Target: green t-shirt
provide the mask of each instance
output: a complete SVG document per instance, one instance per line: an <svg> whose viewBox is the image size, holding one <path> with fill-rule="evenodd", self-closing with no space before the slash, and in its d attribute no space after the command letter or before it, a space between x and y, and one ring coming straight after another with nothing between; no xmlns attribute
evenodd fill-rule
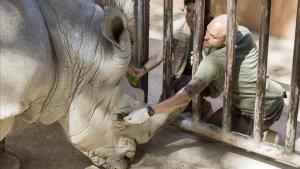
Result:
<svg viewBox="0 0 300 169"><path fill-rule="evenodd" d="M257 74L258 50L254 42L250 31L245 27L239 25L237 33L237 42L235 63L236 65L234 74L233 87L233 105L239 109L243 114L249 115L253 118L253 115L255 104ZM225 65L226 47L219 49L210 49L207 55L203 51L203 59L200 64L193 78L201 80L207 85L215 79L222 87L224 86L225 70ZM281 86L268 78L266 79L265 102L265 108L266 116L272 113L278 106L279 98L283 96L283 90Z"/></svg>

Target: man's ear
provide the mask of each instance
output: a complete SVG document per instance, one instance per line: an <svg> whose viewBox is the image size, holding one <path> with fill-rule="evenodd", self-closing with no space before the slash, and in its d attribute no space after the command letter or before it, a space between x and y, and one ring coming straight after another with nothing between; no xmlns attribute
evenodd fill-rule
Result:
<svg viewBox="0 0 300 169"><path fill-rule="evenodd" d="M123 50L127 48L129 44L127 43L130 41L129 38L129 34L127 30L127 27L126 18L122 11L121 10L116 8L110 7L106 7L104 12L105 12L101 26L101 30L103 34L106 38L108 40L115 46L121 50Z"/></svg>
<svg viewBox="0 0 300 169"><path fill-rule="evenodd" d="M227 40L226 39L227 37L225 33L224 38L224 46L228 45L227 44Z"/></svg>

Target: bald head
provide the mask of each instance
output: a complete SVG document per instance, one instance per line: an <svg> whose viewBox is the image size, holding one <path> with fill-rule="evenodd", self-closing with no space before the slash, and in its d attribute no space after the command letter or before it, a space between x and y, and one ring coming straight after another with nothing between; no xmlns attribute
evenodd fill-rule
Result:
<svg viewBox="0 0 300 169"><path fill-rule="evenodd" d="M212 32L220 36L226 36L227 24L227 15L225 14L223 14L216 17L216 18L212 20L208 26L210 28L211 32Z"/></svg>
<svg viewBox="0 0 300 169"><path fill-rule="evenodd" d="M204 40L204 46L208 48L220 48L225 46L226 37L227 25L227 14L223 14L216 17L208 24L206 34Z"/></svg>

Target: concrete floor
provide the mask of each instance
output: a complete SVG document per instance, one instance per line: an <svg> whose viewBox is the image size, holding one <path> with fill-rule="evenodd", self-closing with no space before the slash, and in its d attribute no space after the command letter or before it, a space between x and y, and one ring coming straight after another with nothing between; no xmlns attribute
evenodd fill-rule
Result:
<svg viewBox="0 0 300 169"><path fill-rule="evenodd" d="M135 160L130 168L133 169L281 169L291 169L292 167L279 163L271 159L266 158L234 147L223 143L209 143L201 141L201 137L170 126L163 130L148 143L143 145L139 145L137 149L137 154ZM91 165L91 162L82 154L75 149L66 139L60 127L57 123L48 126L39 124L28 125L18 120L13 130L7 139L7 149L15 154L21 161L22 169L83 169Z"/></svg>
<svg viewBox="0 0 300 169"><path fill-rule="evenodd" d="M270 159L221 143L209 143L201 141L199 136L186 132L171 126L163 130L148 143L143 145L138 145L136 158L131 168L134 169L281 169L289 169L293 167L282 164ZM91 162L71 145L66 139L60 126L56 123L52 125L32 124L26 124L19 120L17 120L16 124L7 139L7 149L15 154L21 161L22 169L83 169L91 165ZM289 83L290 72L291 64L293 45L293 41L287 40L280 40L273 37L270 43L269 74L276 79L285 83ZM149 96L149 103L156 103L161 92L162 73L162 65L150 73ZM157 15L157 20L151 21L156 28L151 27L150 36L157 38L150 41L150 53L159 47L161 36L159 32L162 30L159 24L161 21L159 15L155 10L162 10L158 7L152 8L152 19ZM283 116L282 122L278 123L276 129L284 131L285 121L286 116ZM215 110L221 102L215 101ZM297 144L300 148L300 142L298 138Z"/></svg>

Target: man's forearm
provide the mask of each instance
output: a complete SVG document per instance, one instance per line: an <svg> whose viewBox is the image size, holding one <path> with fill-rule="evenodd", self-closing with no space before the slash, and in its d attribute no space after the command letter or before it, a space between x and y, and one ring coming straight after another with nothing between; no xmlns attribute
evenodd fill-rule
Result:
<svg viewBox="0 0 300 169"><path fill-rule="evenodd" d="M204 82L200 80L193 80L189 82L190 83L186 85L184 89L184 90L191 98L195 96L201 92L206 87Z"/></svg>
<svg viewBox="0 0 300 169"><path fill-rule="evenodd" d="M166 112L170 112L174 111L179 108L188 104L194 96L198 94L206 87L204 82L200 80L192 80L185 86L183 90L182 90L172 97L164 101L157 104L152 107L155 112L155 114Z"/></svg>
<svg viewBox="0 0 300 169"><path fill-rule="evenodd" d="M178 93L172 97L167 99L162 102L161 102L156 105L152 106L152 107L155 112L155 114L167 112L172 112L181 107L186 105L191 101L191 97L184 91L180 93Z"/></svg>
<svg viewBox="0 0 300 169"><path fill-rule="evenodd" d="M146 72L148 72L155 68L156 67L163 61L163 57L161 51L158 51L156 54L152 55L149 59L144 65L143 67Z"/></svg>
<svg viewBox="0 0 300 169"><path fill-rule="evenodd" d="M125 121L132 124L138 124L142 123L146 121L152 116L155 114L162 113L174 112L177 109L188 104L191 101L192 97L202 91L205 87L204 83L200 81L201 82L194 82L199 80L192 80L184 89L180 90L177 94L170 98L158 104L151 107L145 107L141 109L134 111L124 118ZM193 85L202 85L200 86L195 86Z"/></svg>

